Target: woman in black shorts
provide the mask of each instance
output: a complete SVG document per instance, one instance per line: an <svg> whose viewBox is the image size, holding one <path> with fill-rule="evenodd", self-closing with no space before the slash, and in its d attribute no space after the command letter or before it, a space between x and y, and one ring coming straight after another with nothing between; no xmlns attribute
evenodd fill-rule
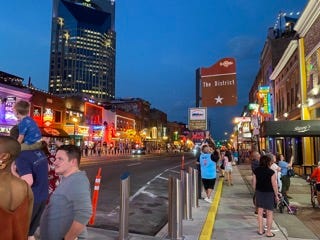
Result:
<svg viewBox="0 0 320 240"><path fill-rule="evenodd" d="M258 209L258 234L261 235L266 234L267 237L273 237L275 234L271 232L271 228L273 219L273 212L275 199L278 203L279 200L278 193L277 181L276 176L274 171L270 168L272 164L272 160L269 155L265 155L260 158L259 168L258 166L254 171L253 178L253 189L255 190L256 202L256 206ZM263 225L263 211L266 210L267 218L266 222L267 228L266 232L264 232Z"/></svg>

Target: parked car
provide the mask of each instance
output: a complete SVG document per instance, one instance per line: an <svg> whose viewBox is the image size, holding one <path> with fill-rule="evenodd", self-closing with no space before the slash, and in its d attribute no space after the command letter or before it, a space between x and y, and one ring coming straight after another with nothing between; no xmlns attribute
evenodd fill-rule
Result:
<svg viewBox="0 0 320 240"><path fill-rule="evenodd" d="M134 155L142 155L146 154L146 149L144 148L139 148L135 149L132 149L131 153Z"/></svg>

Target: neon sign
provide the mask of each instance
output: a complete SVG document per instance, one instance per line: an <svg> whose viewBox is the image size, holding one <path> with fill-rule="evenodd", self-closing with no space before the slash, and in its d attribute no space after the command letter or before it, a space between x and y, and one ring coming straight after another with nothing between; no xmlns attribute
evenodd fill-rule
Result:
<svg viewBox="0 0 320 240"><path fill-rule="evenodd" d="M84 0L82 4L87 7L92 7L91 2L91 0Z"/></svg>
<svg viewBox="0 0 320 240"><path fill-rule="evenodd" d="M45 113L44 111L43 117L44 125L46 126L50 126L52 124L53 118L53 113L51 109L49 108L45 108Z"/></svg>

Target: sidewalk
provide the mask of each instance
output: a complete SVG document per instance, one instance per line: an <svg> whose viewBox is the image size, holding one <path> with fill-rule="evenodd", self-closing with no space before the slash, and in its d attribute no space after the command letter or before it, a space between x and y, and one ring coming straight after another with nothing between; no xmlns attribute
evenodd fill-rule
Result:
<svg viewBox="0 0 320 240"><path fill-rule="evenodd" d="M256 239L260 239L265 237L257 234L257 218L254 212L254 208L252 200L252 195L249 191L248 185L243 179L239 171L238 167L234 167L232 172L234 185L232 186L228 186L224 183L223 191L215 224L212 239L226 240L231 239L243 240ZM273 228L276 230L274 239L280 240L281 239L286 239L283 234L279 229L276 224L273 224Z"/></svg>
<svg viewBox="0 0 320 240"><path fill-rule="evenodd" d="M199 208L192 208L192 220L187 221L183 219L183 227L182 234L184 240L198 240L196 239L207 240L213 239L222 240L228 240L233 239L240 240L263 239L270 239L257 234L257 218L254 214L254 207L252 202L251 175L250 165L234 166L233 173L233 178L234 186L223 185L222 189L219 190L219 184L224 179L219 179L216 184L214 200L211 205L203 200L199 200ZM272 230L277 235L271 239L277 240L292 239L301 240L318 239L295 215L291 215L286 212L282 214L276 210ZM309 204L309 186L305 184L305 180L295 176L292 180L290 194L293 198L291 204L300 207ZM88 228L90 240L111 240L118 239L119 235L118 232L92 228ZM166 239L168 231L166 226L155 237L133 234L129 234L129 239L136 240ZM219 191L223 192L220 199ZM209 232L209 234L204 233Z"/></svg>

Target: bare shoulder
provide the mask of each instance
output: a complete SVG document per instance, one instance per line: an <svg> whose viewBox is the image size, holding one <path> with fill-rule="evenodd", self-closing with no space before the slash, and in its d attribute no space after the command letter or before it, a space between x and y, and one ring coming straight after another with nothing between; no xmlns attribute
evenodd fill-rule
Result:
<svg viewBox="0 0 320 240"><path fill-rule="evenodd" d="M0 176L0 193L1 197L0 202L0 206L5 209L13 211L24 201L26 197L30 198L30 194L32 194L32 192L30 188L27 183L23 180L15 176L10 173L6 174L4 174Z"/></svg>

